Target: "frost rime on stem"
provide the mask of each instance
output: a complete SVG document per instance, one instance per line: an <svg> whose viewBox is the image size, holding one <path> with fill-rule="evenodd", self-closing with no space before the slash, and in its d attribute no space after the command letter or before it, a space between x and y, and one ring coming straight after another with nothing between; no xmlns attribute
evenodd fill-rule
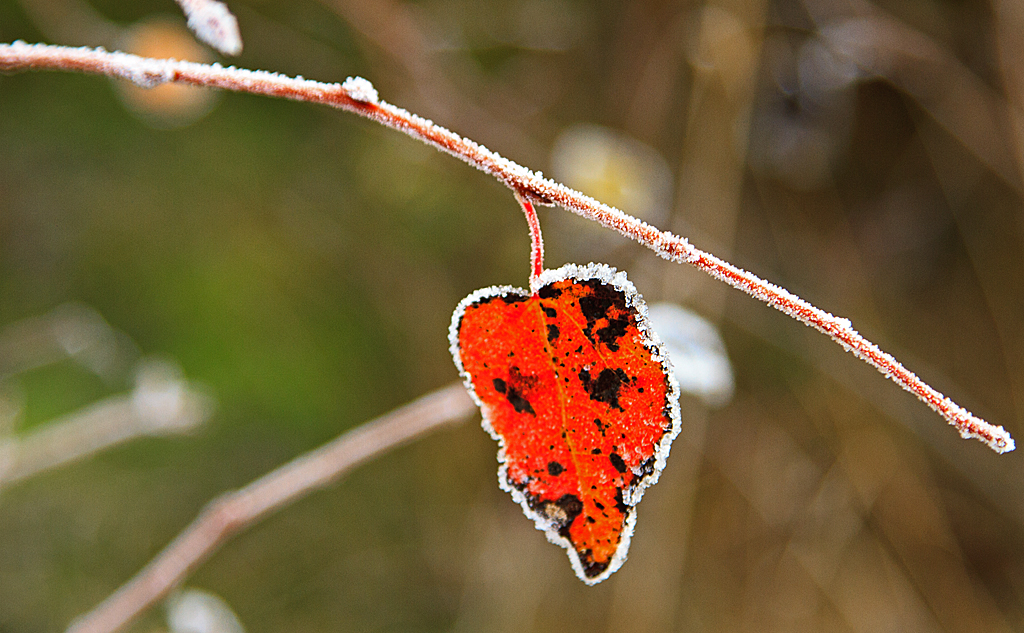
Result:
<svg viewBox="0 0 1024 633"><path fill-rule="evenodd" d="M214 0L177 0L187 19L187 25L197 38L221 52L227 55L236 56L241 53L243 46L237 20L224 3Z"/></svg>
<svg viewBox="0 0 1024 633"><path fill-rule="evenodd" d="M371 82L361 77L348 77L342 84L342 89L347 90L352 98L357 101L372 104L376 104L379 100L378 94Z"/></svg>
<svg viewBox="0 0 1024 633"><path fill-rule="evenodd" d="M154 60L96 49L76 48L18 43L0 45L0 70L46 69L84 72L126 78L139 83L172 81L323 104L353 112L428 143L499 179L515 192L535 203L558 205L637 241L669 260L689 264L824 333L937 411L964 436L979 439L999 453L1014 450L1014 441L1002 427L992 425L966 411L927 384L853 329L848 320L835 317L781 288L689 244L686 239L658 229L634 217L536 173L436 124L376 98L376 92L367 81L352 77L343 85L322 83L270 73L183 62Z"/></svg>

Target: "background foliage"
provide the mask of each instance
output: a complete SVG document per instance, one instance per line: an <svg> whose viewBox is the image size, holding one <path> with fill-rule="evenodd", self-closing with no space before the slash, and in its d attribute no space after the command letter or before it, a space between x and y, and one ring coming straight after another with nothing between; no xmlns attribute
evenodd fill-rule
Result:
<svg viewBox="0 0 1024 633"><path fill-rule="evenodd" d="M1024 400L1022 169L1018 144L1020 21L1011 2L917 0L849 6L824 0L669 1L474 0L240 0L232 2L246 46L236 64L333 81L362 74L385 98L678 233L834 312L975 413L1020 434ZM184 127L174 113L138 115L112 83L95 77L32 73L0 77L0 323L11 323L74 301L93 307L147 354L172 359L217 397L217 413L201 431L186 437L143 440L0 491L0 632L59 631L138 570L212 498L362 422L456 378L445 338L452 307L478 286L527 283L528 235L514 199L490 178L389 130L329 109L241 95L221 95L207 115ZM811 331L729 289L557 210L542 210L550 267L596 259L625 269L649 301L677 301L719 323L735 367L738 388L731 404L712 412L692 398L683 403L685 428L660 483L645 496L629 562L606 583L588 589L495 483L494 443L472 421L391 453L233 540L189 581L226 599L249 631L680 630L1010 631L1024 628L1024 481L1018 453L997 457L977 443L960 442L930 411ZM159 15L182 25L170 1L2 0L0 39L119 47L131 29ZM0 381L2 396L20 411L0 432L19 434L131 385L128 372L107 383L70 361ZM872 54L859 58L836 34L853 34ZM163 615L152 612L134 630L160 631Z"/></svg>

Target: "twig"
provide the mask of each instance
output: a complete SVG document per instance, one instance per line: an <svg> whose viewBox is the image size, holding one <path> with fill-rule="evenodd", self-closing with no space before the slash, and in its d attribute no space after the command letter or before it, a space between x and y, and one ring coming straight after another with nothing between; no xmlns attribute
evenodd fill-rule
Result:
<svg viewBox="0 0 1024 633"><path fill-rule="evenodd" d="M216 0L176 0L181 7L187 19L188 26L199 39L226 55L236 56L242 52L242 42L237 20L225 4Z"/></svg>
<svg viewBox="0 0 1024 633"><path fill-rule="evenodd" d="M134 577L89 613L72 623L67 633L108 633L120 629L171 591L230 537L278 509L328 485L356 466L425 433L469 416L476 407L459 381L422 397L409 404L343 434L334 440L280 467L239 490L227 493L215 499L159 554Z"/></svg>
<svg viewBox="0 0 1024 633"><path fill-rule="evenodd" d="M364 79L350 78L343 84L328 84L265 72L223 68L219 66L143 58L99 50L19 43L0 45L0 70L56 70L77 71L124 78L148 87L171 81L324 104L350 111L395 129L449 153L495 177L520 194L546 204L556 204L617 231L674 262L687 263L826 334L843 347L916 396L957 428L962 437L978 438L999 453L1014 450L1014 441L1002 427L991 425L945 397L853 329L851 322L819 309L791 293L695 247L684 238L660 230L636 218L538 174L444 128L379 99L372 85Z"/></svg>

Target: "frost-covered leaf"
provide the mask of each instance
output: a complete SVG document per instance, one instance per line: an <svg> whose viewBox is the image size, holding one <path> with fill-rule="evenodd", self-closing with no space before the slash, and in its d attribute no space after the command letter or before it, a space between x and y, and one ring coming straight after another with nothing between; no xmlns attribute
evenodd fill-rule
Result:
<svg viewBox="0 0 1024 633"><path fill-rule="evenodd" d="M450 333L454 359L483 412L484 426L499 442L499 482L554 543L566 547L576 574L589 585L602 581L624 562L636 517L635 508L646 487L656 482L680 425L677 388L668 359L647 324L643 301L625 275L599 263L583 267L571 265L541 274L534 294L512 287L492 287L472 293L456 308Z"/></svg>

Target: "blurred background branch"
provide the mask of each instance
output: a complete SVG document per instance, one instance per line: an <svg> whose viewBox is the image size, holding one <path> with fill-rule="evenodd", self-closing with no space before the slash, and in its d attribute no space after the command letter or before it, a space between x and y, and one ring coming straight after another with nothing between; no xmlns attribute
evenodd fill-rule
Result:
<svg viewBox="0 0 1024 633"><path fill-rule="evenodd" d="M110 397L60 419L49 422L20 437L0 438L0 490L50 468L59 467L138 437L186 433L195 429L210 417L212 406L212 398L183 381L171 365L151 361L140 368L135 391L131 395Z"/></svg>
<svg viewBox="0 0 1024 633"><path fill-rule="evenodd" d="M0 329L0 385L5 387L0 392L0 490L48 469L58 467L138 437L189 432L205 422L212 412L213 400L199 388L183 380L177 367L170 362L147 359L137 362L138 351L128 336L112 328L95 310L81 304L65 304L42 316L24 319ZM135 388L130 395L109 397L63 417L37 426L27 433L15 433L15 426L25 404L7 396L16 392L17 376L71 359L110 385L119 382L129 366L135 364Z"/></svg>
<svg viewBox="0 0 1024 633"><path fill-rule="evenodd" d="M177 586L224 542L269 514L334 481L349 470L423 434L462 420L472 414L477 408L460 382L424 396L401 408L370 421L299 457L242 488L212 500L203 512L139 573L93 610L74 622L68 633L109 633L119 630Z"/></svg>

